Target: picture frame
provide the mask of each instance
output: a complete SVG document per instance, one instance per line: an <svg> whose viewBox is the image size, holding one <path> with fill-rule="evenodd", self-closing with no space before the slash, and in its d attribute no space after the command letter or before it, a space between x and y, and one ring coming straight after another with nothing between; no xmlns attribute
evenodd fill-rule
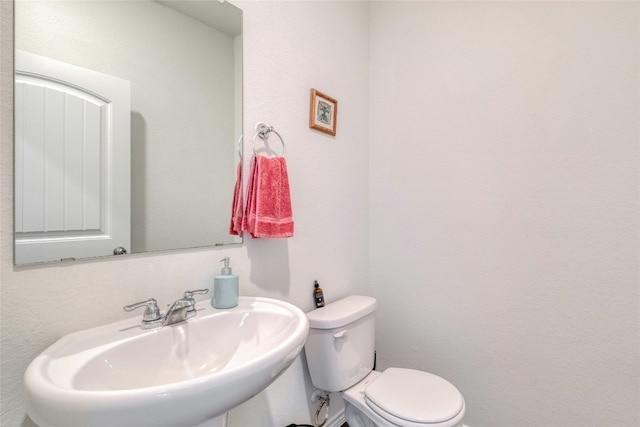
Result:
<svg viewBox="0 0 640 427"><path fill-rule="evenodd" d="M311 90L310 103L309 126L311 128L328 134L334 136L336 135L337 116L338 104L337 100L313 88Z"/></svg>

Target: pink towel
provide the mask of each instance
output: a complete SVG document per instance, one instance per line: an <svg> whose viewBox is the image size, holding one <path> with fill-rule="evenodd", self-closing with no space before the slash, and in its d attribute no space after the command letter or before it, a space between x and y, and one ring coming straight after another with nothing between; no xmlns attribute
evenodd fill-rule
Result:
<svg viewBox="0 0 640 427"><path fill-rule="evenodd" d="M270 158L262 156L255 156L252 164L251 173L248 184L247 199L243 221L243 229L249 232L252 237L284 238L293 236L294 226L292 213L288 175L285 158L281 157Z"/></svg>
<svg viewBox="0 0 640 427"><path fill-rule="evenodd" d="M243 208L242 185L242 161L240 161L237 167L236 180L234 190L230 226L229 233L232 235L242 235Z"/></svg>

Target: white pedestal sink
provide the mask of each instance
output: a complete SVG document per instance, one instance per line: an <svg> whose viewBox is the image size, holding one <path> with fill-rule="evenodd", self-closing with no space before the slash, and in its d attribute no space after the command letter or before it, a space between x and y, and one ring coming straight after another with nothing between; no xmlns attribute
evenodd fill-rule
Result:
<svg viewBox="0 0 640 427"><path fill-rule="evenodd" d="M25 395L29 416L41 427L110 427L117 426L190 427L220 423L225 413L263 390L291 364L303 347L308 333L307 316L295 306L275 299L241 296L238 307L222 310L214 309L207 300L197 304L198 316L184 322L148 330L139 329L139 317L67 335L48 348L33 360L24 375Z"/></svg>

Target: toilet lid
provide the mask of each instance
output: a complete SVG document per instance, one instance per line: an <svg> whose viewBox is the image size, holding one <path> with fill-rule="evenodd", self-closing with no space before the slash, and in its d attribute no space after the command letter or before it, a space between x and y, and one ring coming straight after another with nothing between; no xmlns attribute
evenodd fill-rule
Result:
<svg viewBox="0 0 640 427"><path fill-rule="evenodd" d="M388 368L378 378L365 389L365 396L368 403L372 403L371 408L377 412L381 410L397 418L415 423L437 423L450 420L460 413L464 406L464 400L457 388L443 378L426 372L409 369L397 368ZM386 414L379 413L383 418Z"/></svg>

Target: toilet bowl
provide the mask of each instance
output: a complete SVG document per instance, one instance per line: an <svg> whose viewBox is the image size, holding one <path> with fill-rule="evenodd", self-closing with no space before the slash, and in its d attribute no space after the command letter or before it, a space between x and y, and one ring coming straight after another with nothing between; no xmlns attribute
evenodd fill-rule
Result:
<svg viewBox="0 0 640 427"><path fill-rule="evenodd" d="M466 408L464 400L457 388L443 378L423 371L401 368L389 368L381 372L373 370L373 358L375 342L374 312L376 307L376 300L370 297L353 295L308 313L310 328L309 336L305 345L305 352L313 385L325 391L341 392L345 405L345 418L350 427L461 427Z"/></svg>
<svg viewBox="0 0 640 427"><path fill-rule="evenodd" d="M350 427L453 427L460 426L465 413L465 404L461 394L451 383L435 375L410 369L389 368L383 372L373 371L361 381L342 393L345 404L345 416Z"/></svg>

